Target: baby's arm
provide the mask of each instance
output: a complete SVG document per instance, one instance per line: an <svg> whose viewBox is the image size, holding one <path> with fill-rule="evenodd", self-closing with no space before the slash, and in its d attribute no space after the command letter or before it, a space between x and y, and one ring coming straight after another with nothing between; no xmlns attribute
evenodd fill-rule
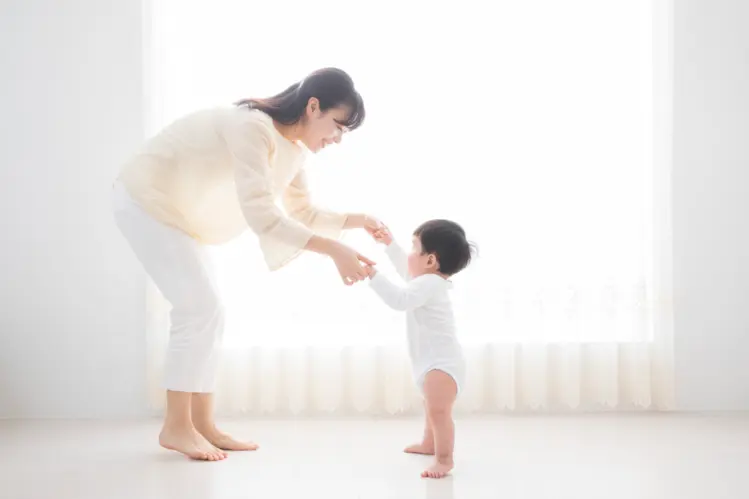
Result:
<svg viewBox="0 0 749 499"><path fill-rule="evenodd" d="M393 309L401 311L411 310L419 307L425 304L433 294L438 284L437 277L430 275L421 276L411 280L404 286L400 286L394 283L383 274L370 267L370 285L373 289L387 305Z"/></svg>
<svg viewBox="0 0 749 499"><path fill-rule="evenodd" d="M385 252L397 272L404 280L408 281L411 279L408 272L408 257L402 247L398 245L395 241L392 241L386 248Z"/></svg>
<svg viewBox="0 0 749 499"><path fill-rule="evenodd" d="M411 280L408 271L408 258L405 252L394 240L388 227L381 223L381 228L372 234L373 238L378 242L386 246L385 252L389 258L399 275L406 281Z"/></svg>

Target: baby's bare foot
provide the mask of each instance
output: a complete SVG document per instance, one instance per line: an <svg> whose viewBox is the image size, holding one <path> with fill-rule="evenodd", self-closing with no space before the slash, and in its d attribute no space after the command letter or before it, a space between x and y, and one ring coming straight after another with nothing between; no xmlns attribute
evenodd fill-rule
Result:
<svg viewBox="0 0 749 499"><path fill-rule="evenodd" d="M406 453L418 454L427 455L434 455L435 451L434 443L432 442L427 443L423 442L421 443L412 445L405 448L404 451Z"/></svg>
<svg viewBox="0 0 749 499"><path fill-rule="evenodd" d="M198 432L193 427L183 428L169 428L165 427L161 432L159 436L159 442L162 447L179 452L194 460L218 461L226 458L227 454L221 451L212 445Z"/></svg>
<svg viewBox="0 0 749 499"><path fill-rule="evenodd" d="M237 440L229 435L218 430L218 429L214 427L212 428L198 431L205 437L205 439L217 448L229 451L256 451L259 447L256 443L247 441L245 442Z"/></svg>
<svg viewBox="0 0 749 499"><path fill-rule="evenodd" d="M440 462L436 462L431 466L424 471L421 475L422 478L437 478L435 479L443 478L448 475L453 468L454 464L450 461L441 463Z"/></svg>

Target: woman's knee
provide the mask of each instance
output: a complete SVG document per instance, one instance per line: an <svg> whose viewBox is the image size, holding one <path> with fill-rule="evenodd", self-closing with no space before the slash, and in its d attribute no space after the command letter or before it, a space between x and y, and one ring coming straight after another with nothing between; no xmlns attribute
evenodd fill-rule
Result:
<svg viewBox="0 0 749 499"><path fill-rule="evenodd" d="M225 315L225 309L217 293L213 290L193 290L187 291L179 302L173 304L171 313L173 325L176 323L185 324L192 324L198 326L202 326L215 323L219 328L223 326Z"/></svg>

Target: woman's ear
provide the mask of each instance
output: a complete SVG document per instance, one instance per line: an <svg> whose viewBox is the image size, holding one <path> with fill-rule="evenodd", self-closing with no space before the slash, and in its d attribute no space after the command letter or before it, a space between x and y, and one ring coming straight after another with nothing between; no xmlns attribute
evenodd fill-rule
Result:
<svg viewBox="0 0 749 499"><path fill-rule="evenodd" d="M307 114L310 115L315 116L319 113L320 109L319 100L315 97L311 97L308 102L307 107Z"/></svg>

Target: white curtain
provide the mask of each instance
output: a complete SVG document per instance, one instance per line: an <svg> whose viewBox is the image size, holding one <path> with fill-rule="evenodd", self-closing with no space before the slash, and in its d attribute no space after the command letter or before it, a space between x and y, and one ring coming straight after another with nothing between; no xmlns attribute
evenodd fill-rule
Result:
<svg viewBox="0 0 749 499"><path fill-rule="evenodd" d="M345 137L342 145L324 150L309 165L315 200L331 208L376 214L407 244L413 229L427 219L445 217L460 222L480 248L480 257L453 281L459 332L468 357L469 379L456 409L464 411L669 408L672 402L669 233L669 83L668 4L646 0L557 0L432 2L273 2L152 0L146 30L147 90L152 132L182 114L204 106L229 105L239 98L274 94L318 67L337 66L350 72L365 100L368 116L363 128ZM410 377L405 348L405 317L386 309L366 286L343 287L331 262L308 254L276 274L267 272L250 233L236 241L213 250L228 316L218 400L222 414L394 414L418 412L421 401ZM161 408L160 374L167 335L166 304L155 291L149 299L149 368L154 407ZM390 270L382 251L364 235L353 233L345 240Z"/></svg>

